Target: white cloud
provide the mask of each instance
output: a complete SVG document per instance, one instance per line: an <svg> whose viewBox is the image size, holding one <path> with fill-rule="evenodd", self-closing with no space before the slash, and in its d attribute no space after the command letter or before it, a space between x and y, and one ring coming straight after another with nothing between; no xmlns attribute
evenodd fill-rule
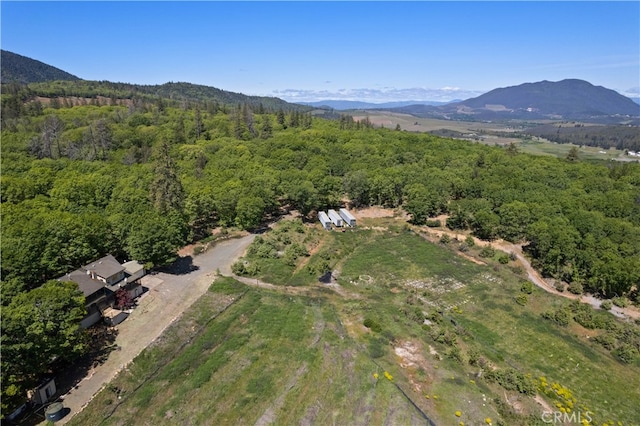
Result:
<svg viewBox="0 0 640 426"><path fill-rule="evenodd" d="M624 95L634 97L640 97L640 86L636 87L633 87L621 92Z"/></svg>
<svg viewBox="0 0 640 426"><path fill-rule="evenodd" d="M439 89L419 88L394 88L386 87L382 89L368 89L370 88L326 90L286 89L278 90L274 90L270 95L278 97L290 102L310 102L324 100L346 100L378 103L398 101L438 101L445 102L457 99L466 99L478 96L485 91L469 90L447 86Z"/></svg>

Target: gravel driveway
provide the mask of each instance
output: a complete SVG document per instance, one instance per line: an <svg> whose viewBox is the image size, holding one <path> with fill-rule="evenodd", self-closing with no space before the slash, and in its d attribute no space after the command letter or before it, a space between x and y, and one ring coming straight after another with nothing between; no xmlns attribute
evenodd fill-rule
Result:
<svg viewBox="0 0 640 426"><path fill-rule="evenodd" d="M218 270L222 275L232 275L231 266L235 260L242 256L255 235L249 235L238 239L232 239L221 242L206 252L194 257L186 266L176 273L161 272L143 277L142 282L148 289L138 301L138 305L124 322L117 326L119 332L115 341L118 349L111 352L106 362L91 370L87 376L74 388L62 397L64 406L72 411L57 423L64 424L84 407L102 387L111 381L115 375L153 341L194 302L208 289Z"/></svg>

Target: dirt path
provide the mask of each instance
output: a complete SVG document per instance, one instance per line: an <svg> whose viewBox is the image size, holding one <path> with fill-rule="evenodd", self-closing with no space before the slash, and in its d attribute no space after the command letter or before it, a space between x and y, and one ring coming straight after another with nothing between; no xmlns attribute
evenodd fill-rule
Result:
<svg viewBox="0 0 640 426"><path fill-rule="evenodd" d="M545 280L541 276L532 266L528 260L524 255L522 248L522 244L513 244L503 240L497 240L489 242L473 237L475 244L479 246L485 246L490 245L495 248L504 252L514 254L525 270L530 281L547 292L555 295L573 300L579 300L584 303L588 303L593 307L599 309L602 302L603 301L589 294L577 295L559 291ZM622 318L640 319L640 312L638 309L631 307L624 308L614 306L609 310L613 315ZM428 233L437 238L428 238L432 241L436 241L444 234L454 238L463 239L468 236L462 233L448 230L436 229L429 229Z"/></svg>
<svg viewBox="0 0 640 426"><path fill-rule="evenodd" d="M137 307L126 320L117 326L119 332L115 342L119 349L110 353L106 362L91 370L86 377L69 392L61 397L65 406L72 411L58 422L64 424L89 403L95 394L114 378L116 374L134 359L140 352L161 335L163 331L199 298L207 290L219 270L222 274L231 275L231 264L243 254L256 235L249 235L241 238L223 241L204 253L193 258L192 266L188 272L180 274L158 273L143 277L143 285L149 289L139 300Z"/></svg>
<svg viewBox="0 0 640 426"><path fill-rule="evenodd" d="M334 291L343 297L357 299L362 298L359 294L348 291L338 284L334 282L327 284L323 284L319 283L314 286L290 286L276 285L259 280L260 279L232 275L233 278L247 285L288 294L297 295L311 295L319 289L322 288L328 288Z"/></svg>

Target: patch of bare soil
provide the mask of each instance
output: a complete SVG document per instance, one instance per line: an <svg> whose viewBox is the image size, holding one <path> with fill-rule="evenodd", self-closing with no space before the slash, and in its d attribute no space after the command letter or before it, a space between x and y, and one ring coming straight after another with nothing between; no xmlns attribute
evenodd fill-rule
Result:
<svg viewBox="0 0 640 426"><path fill-rule="evenodd" d="M553 408L552 408L546 400L544 400L544 398L539 395L536 395L534 399L538 404L542 406L545 412L553 412L557 410Z"/></svg>
<svg viewBox="0 0 640 426"><path fill-rule="evenodd" d="M409 371L407 375L412 388L419 393L423 392L424 383L419 383L415 376L414 371L420 369L428 372L429 366L423 355L423 349L419 343L409 340L400 343L394 350L399 359L399 364L401 368L408 369ZM432 348L430 346L430 352L432 352Z"/></svg>
<svg viewBox="0 0 640 426"><path fill-rule="evenodd" d="M351 212L357 219L366 218L374 218L395 217L397 212L397 211L393 209L376 206L371 206L373 207L368 207L357 210Z"/></svg>

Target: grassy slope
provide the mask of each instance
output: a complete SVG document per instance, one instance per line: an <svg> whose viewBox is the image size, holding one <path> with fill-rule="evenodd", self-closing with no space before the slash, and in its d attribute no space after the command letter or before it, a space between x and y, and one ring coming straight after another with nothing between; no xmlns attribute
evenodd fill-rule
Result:
<svg viewBox="0 0 640 426"><path fill-rule="evenodd" d="M425 419L394 385L398 384L420 409L439 424L483 424L486 417L512 425L539 423L541 409L532 399L476 377L479 368L469 366L466 361L474 349L493 366L503 369L512 367L537 379L541 375L572 390L578 410L590 409L600 424L608 419L633 424L640 395L640 366L622 364L583 336L590 333L576 324L564 329L540 318L540 314L563 301L536 289L524 308L514 302L521 280L506 267L476 265L440 247L393 223L388 231L364 229L343 233L328 233L312 227L301 233L291 229L268 234L263 237L304 243L314 256L299 258L296 266L277 267L279 259L248 259L261 264L261 272L276 283L313 286L316 296L295 296L246 287L228 278L219 278L208 293L168 333L162 341L146 351L75 419L71 424L98 424L107 413L114 412L103 424L130 424L134 420L148 424L293 424L424 424ZM324 260L340 272L338 282L348 292L344 297L319 285L314 267ZM431 314L440 309L445 315L434 315L442 323L424 327L415 312ZM362 326L364 318L372 318L382 326L378 334ZM444 344L434 338L439 330L455 338L455 345ZM462 355L462 364L448 356L455 346ZM410 355L396 356L398 348L408 349ZM393 384L383 377L385 369L393 375ZM117 406L116 388L121 389L121 406ZM389 219L370 223L389 226ZM457 409L463 413L459 419L454 414Z"/></svg>

